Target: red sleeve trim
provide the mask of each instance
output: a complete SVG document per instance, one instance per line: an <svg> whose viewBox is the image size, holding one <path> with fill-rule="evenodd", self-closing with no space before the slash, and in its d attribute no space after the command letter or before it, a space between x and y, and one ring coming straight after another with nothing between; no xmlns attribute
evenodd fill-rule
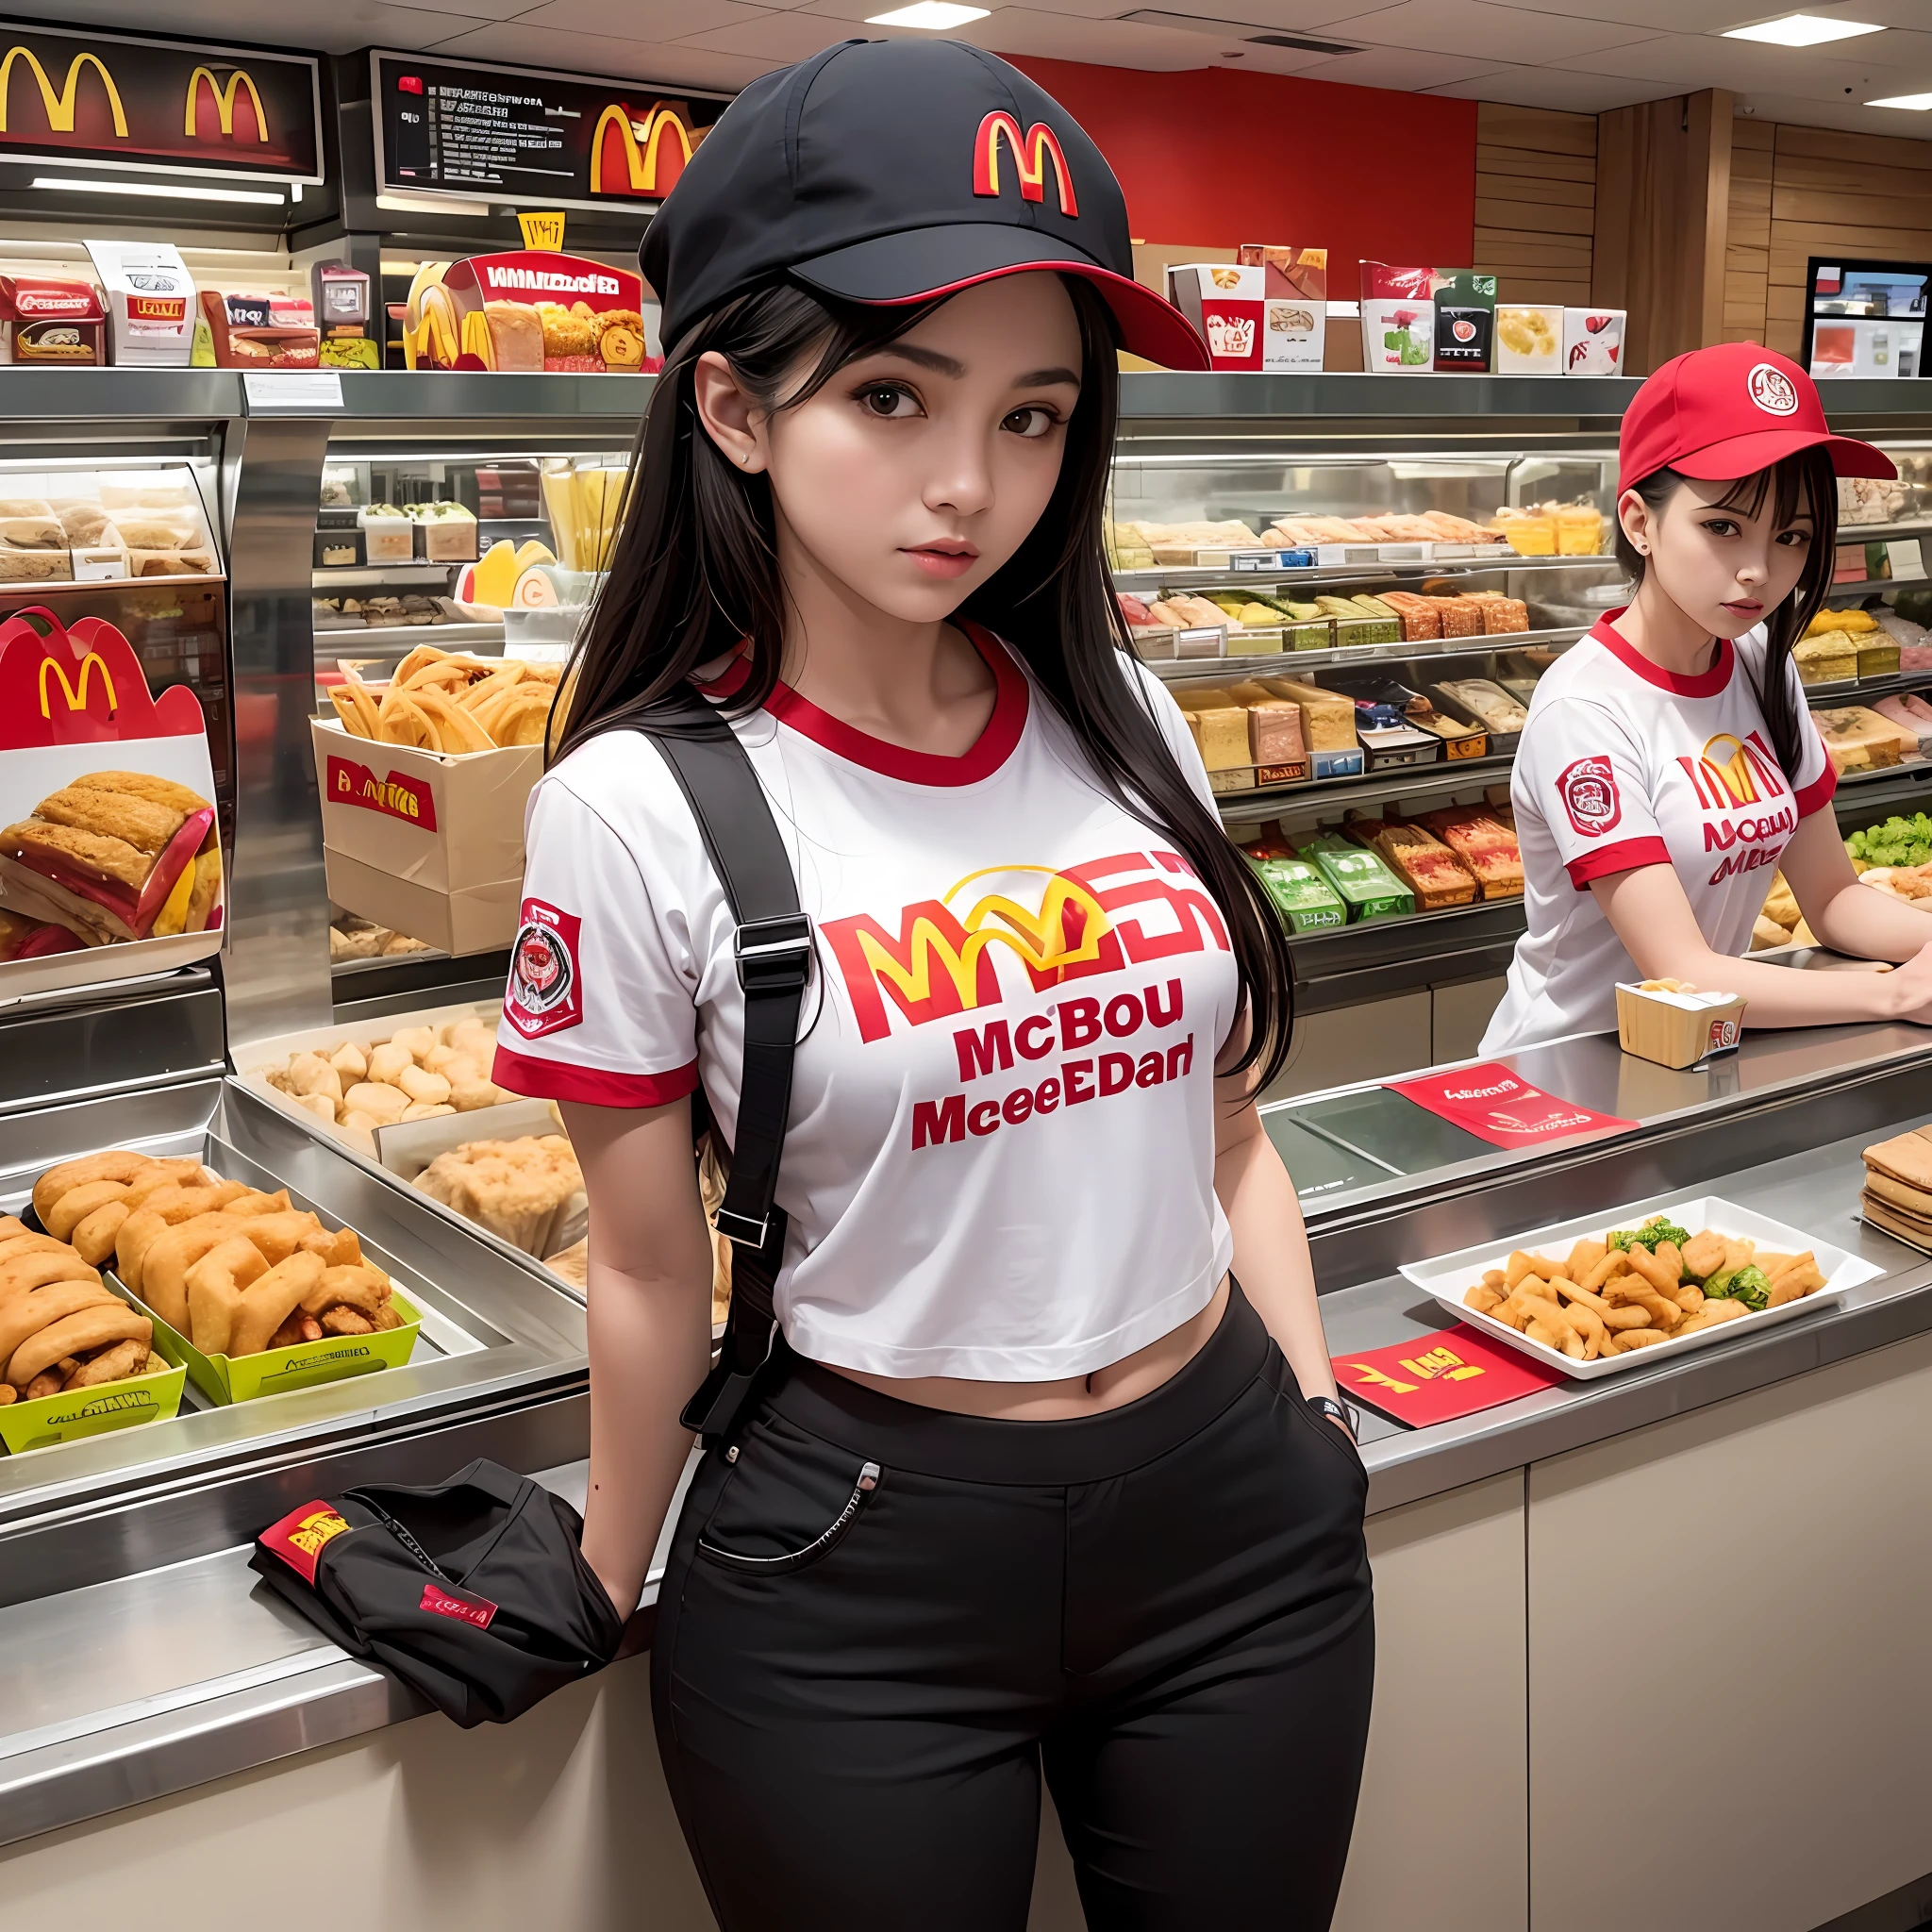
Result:
<svg viewBox="0 0 1932 1932"><path fill-rule="evenodd" d="M1828 805L1834 797L1838 783L1838 772L1827 756L1824 767L1819 775L1807 785L1796 791L1794 795L1798 816L1802 820Z"/></svg>
<svg viewBox="0 0 1932 1932"><path fill-rule="evenodd" d="M521 1054L498 1043L491 1074L494 1084L526 1096L630 1109L651 1108L670 1104L692 1092L698 1085L696 1059L680 1068L655 1074L631 1074L597 1070Z"/></svg>
<svg viewBox="0 0 1932 1932"><path fill-rule="evenodd" d="M1657 864L1671 864L1670 853L1664 840L1655 836L1622 841L1585 854L1566 866L1575 891L1586 891L1592 880Z"/></svg>

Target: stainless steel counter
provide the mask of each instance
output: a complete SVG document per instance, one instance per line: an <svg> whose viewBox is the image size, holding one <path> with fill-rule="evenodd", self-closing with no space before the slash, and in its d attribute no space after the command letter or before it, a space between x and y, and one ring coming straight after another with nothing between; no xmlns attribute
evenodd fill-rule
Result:
<svg viewBox="0 0 1932 1932"><path fill-rule="evenodd" d="M1459 1423L1409 1432L1369 1415L1365 1429L1371 1512L1380 1512L1727 1399L1932 1328L1932 1260L1856 1222L1862 1146L1926 1118L1932 1040L1915 1028L1872 1027L1751 1036L1739 1057L1681 1074L1623 1058L1610 1040L1575 1040L1509 1058L1518 1070L1557 1093L1640 1120L1639 1131L1524 1155L1485 1148L1446 1162L1432 1117L1406 1146L1398 1134L1352 1151L1339 1138L1341 1119L1357 1134L1391 1098L1366 1088L1310 1097L1269 1111L1269 1124L1302 1180L1330 1343L1337 1353L1426 1338L1451 1320L1394 1274L1395 1262L1685 1186L1705 1187L1869 1257L1887 1272L1847 1300L1763 1335L1594 1384L1567 1384ZM125 1558L50 1596L16 1589L0 1614L0 1842L9 1842L421 1714L422 1706L380 1674L340 1655L254 1582L239 1535L187 1550L161 1540L171 1519L147 1493L129 1499L141 1538L76 1507L75 1528L110 1541ZM275 1513L264 1504L293 1482L307 1497L354 1480L349 1461L317 1462L297 1450L267 1487L253 1469L239 1485L241 1513L216 1516L249 1528ZM447 1469L491 1443L488 1434L433 1427L382 1442L385 1471ZM72 1538L8 1537L0 1521L0 1552L73 1551ZM12 1530L55 1529L63 1499L42 1491L38 1524L13 1519ZM580 1500L585 1467L567 1461L542 1478Z"/></svg>

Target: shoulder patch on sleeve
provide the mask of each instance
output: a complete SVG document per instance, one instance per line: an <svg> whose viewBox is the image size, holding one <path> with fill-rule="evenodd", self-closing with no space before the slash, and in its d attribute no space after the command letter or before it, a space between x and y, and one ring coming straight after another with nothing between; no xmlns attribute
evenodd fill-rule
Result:
<svg viewBox="0 0 1932 1932"><path fill-rule="evenodd" d="M507 984L504 1011L510 1025L525 1038L535 1038L576 1025L583 1020L579 941L581 919L540 899L525 899Z"/></svg>
<svg viewBox="0 0 1932 1932"><path fill-rule="evenodd" d="M1573 828L1579 837L1597 839L1615 829L1621 820L1621 799L1612 762L1608 756L1598 754L1579 758L1561 771L1555 784Z"/></svg>

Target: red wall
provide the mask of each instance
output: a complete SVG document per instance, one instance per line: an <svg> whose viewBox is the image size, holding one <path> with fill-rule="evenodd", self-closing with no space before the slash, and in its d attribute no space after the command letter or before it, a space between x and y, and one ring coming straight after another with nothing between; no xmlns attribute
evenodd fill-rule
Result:
<svg viewBox="0 0 1932 1932"><path fill-rule="evenodd" d="M1008 56L1074 114L1108 158L1124 188L1135 240L1233 247L1244 242L1324 246L1330 251L1331 297L1353 298L1358 258L1450 268L1473 265L1477 109L1475 102L1220 68L1160 73Z"/></svg>

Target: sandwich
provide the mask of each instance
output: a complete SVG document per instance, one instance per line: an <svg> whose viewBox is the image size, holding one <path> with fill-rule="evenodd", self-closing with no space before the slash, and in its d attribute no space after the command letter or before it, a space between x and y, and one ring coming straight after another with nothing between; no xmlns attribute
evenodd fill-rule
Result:
<svg viewBox="0 0 1932 1932"><path fill-rule="evenodd" d="M539 372L544 369L545 333L542 321L533 306L518 302L493 300L485 302L482 310L493 352L492 367L498 371Z"/></svg>
<svg viewBox="0 0 1932 1932"><path fill-rule="evenodd" d="M0 903L14 913L65 928L90 946L208 930L218 924L222 865L213 807L191 789L151 774L112 771L84 774L40 801L31 817L0 829Z"/></svg>

